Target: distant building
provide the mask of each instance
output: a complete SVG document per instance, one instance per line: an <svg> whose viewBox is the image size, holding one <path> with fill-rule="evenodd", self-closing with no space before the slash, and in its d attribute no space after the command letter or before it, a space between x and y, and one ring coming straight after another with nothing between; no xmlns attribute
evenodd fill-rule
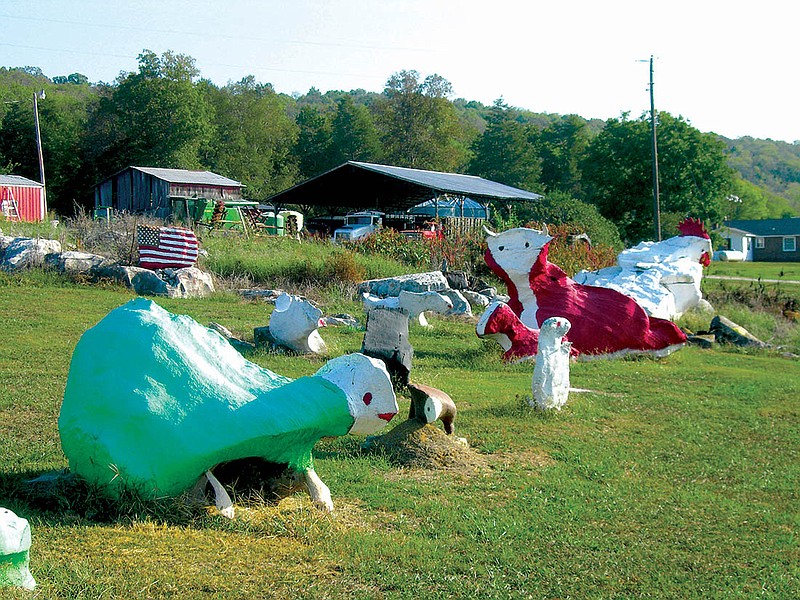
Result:
<svg viewBox="0 0 800 600"><path fill-rule="evenodd" d="M196 171L179 169L154 168L130 166L99 182L95 187L95 213L108 209L118 212L145 214L159 218L166 218L177 212L184 214L192 214L195 208L189 203L198 199L215 200L242 200L242 183L208 171Z"/></svg>
<svg viewBox="0 0 800 600"><path fill-rule="evenodd" d="M723 226L718 232L726 241L726 246L723 250L741 253L741 260L761 262L800 262L800 217L792 218L752 220L733 220L724 222Z"/></svg>
<svg viewBox="0 0 800 600"><path fill-rule="evenodd" d="M46 210L42 184L18 175L0 175L0 212L6 219L35 222L44 220L46 216Z"/></svg>

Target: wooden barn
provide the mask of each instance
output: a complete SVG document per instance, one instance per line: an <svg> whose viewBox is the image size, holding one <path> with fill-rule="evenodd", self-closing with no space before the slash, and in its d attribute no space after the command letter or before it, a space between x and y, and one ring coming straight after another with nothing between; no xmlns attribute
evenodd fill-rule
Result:
<svg viewBox="0 0 800 600"><path fill-rule="evenodd" d="M43 185L21 176L13 175L0 175L0 211L6 219L35 222L44 220L47 212Z"/></svg>
<svg viewBox="0 0 800 600"><path fill-rule="evenodd" d="M95 214L109 211L151 215L158 218L167 218L177 212L184 214L191 213L190 202L197 199L216 200L241 200L243 184L209 171L200 171L130 166L114 174L95 185Z"/></svg>

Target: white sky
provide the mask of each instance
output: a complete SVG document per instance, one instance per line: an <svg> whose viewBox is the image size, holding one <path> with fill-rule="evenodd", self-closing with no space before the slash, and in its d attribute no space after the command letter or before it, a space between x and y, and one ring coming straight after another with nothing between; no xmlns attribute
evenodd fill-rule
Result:
<svg viewBox="0 0 800 600"><path fill-rule="evenodd" d="M391 74L404 69L418 71L422 77L437 73L452 83L455 96L490 104L501 95L508 104L529 110L605 119L629 111L634 118L649 110L649 66L646 61L655 55L655 108L686 118L695 128L732 138L748 136L793 142L800 139L800 6L789 0L751 2L707 0L547 0L159 0L0 0L0 67L38 66L49 77L80 72L93 81L112 82L121 71L137 71L137 56L145 48L160 54L167 50L192 56L203 76L220 86L250 75L284 93L358 89L380 92Z"/></svg>

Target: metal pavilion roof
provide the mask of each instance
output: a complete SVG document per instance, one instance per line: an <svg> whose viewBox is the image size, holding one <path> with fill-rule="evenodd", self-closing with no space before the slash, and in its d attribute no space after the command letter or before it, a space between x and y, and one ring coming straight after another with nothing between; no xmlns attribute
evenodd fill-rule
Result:
<svg viewBox="0 0 800 600"><path fill-rule="evenodd" d="M266 200L273 204L289 204L371 209L386 211L402 211L442 194L465 196L484 202L491 200L513 200L534 201L540 199L541 195L488 180L476 176L432 171L353 161L349 161L329 171L277 194Z"/></svg>

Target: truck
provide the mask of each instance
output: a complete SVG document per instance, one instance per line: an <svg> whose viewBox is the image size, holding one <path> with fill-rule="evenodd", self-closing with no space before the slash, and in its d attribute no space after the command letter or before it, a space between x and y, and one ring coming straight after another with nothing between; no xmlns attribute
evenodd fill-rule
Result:
<svg viewBox="0 0 800 600"><path fill-rule="evenodd" d="M360 211L362 212L351 213L345 216L344 226L337 228L334 232L333 238L334 242L350 241L360 239L378 231L382 227L383 221L383 213L372 211Z"/></svg>

